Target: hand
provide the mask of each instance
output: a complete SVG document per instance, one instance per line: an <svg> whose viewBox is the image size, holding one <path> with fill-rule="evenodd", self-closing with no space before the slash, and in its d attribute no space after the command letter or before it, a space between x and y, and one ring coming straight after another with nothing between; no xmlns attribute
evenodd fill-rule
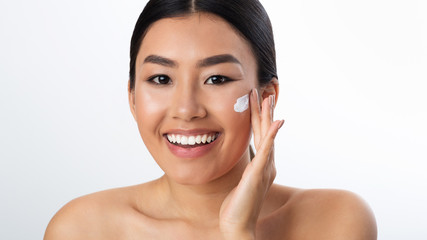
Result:
<svg viewBox="0 0 427 240"><path fill-rule="evenodd" d="M250 95L251 121L254 134L254 140L256 151L256 155L247 166L237 187L232 190L223 202L220 212L220 229L226 239L255 239L255 230L258 217L262 207L263 202L276 175L276 171L274 161L274 139L278 131L285 121L283 120L273 122L273 111L275 103L275 96L271 95L263 100L262 105L262 112L260 109L257 92L255 88Z"/></svg>

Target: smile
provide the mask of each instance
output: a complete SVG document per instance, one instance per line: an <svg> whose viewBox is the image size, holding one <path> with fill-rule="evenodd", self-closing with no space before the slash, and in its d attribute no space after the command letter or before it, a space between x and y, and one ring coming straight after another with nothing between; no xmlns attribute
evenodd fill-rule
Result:
<svg viewBox="0 0 427 240"><path fill-rule="evenodd" d="M208 144L215 141L220 133L208 133L210 134L194 135L190 135L170 134L166 134L167 139L170 143L184 147L185 146L190 147L204 145Z"/></svg>

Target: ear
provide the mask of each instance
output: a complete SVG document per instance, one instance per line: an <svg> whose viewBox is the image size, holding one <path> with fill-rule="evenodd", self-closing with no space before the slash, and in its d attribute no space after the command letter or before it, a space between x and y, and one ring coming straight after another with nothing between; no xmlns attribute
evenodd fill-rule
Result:
<svg viewBox="0 0 427 240"><path fill-rule="evenodd" d="M131 89L130 86L130 79L128 82L128 97L130 109L133 116L136 121L136 117L135 102L135 93L134 89Z"/></svg>
<svg viewBox="0 0 427 240"><path fill-rule="evenodd" d="M261 86L260 89L260 94L262 98L263 100L271 95L275 95L275 104L276 104L278 99L279 93L279 83L277 78L275 77L273 77L270 82L269 82L266 84Z"/></svg>

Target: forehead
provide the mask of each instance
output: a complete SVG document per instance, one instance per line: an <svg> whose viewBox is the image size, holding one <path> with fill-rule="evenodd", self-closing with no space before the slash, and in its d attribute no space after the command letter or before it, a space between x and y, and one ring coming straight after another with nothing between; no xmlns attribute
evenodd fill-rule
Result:
<svg viewBox="0 0 427 240"><path fill-rule="evenodd" d="M164 56L179 61L196 61L210 56L222 54L230 54L234 56L244 65L251 68L256 68L254 55L248 42L227 22L220 17L212 14L204 13L196 13L187 16L161 19L152 24L148 30L141 44L137 60L137 64L147 56L154 54Z"/></svg>

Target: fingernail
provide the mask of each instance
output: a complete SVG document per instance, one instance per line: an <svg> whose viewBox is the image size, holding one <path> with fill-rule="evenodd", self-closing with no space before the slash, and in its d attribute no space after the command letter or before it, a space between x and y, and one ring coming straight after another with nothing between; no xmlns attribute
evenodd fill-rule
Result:
<svg viewBox="0 0 427 240"><path fill-rule="evenodd" d="M259 101L257 88L254 88L252 92L254 97L255 102L257 103L258 111L262 111L260 110L261 106L260 108L260 103Z"/></svg>
<svg viewBox="0 0 427 240"><path fill-rule="evenodd" d="M258 98L257 89L255 88L253 89L252 90L252 95L255 101L256 99L258 102Z"/></svg>

